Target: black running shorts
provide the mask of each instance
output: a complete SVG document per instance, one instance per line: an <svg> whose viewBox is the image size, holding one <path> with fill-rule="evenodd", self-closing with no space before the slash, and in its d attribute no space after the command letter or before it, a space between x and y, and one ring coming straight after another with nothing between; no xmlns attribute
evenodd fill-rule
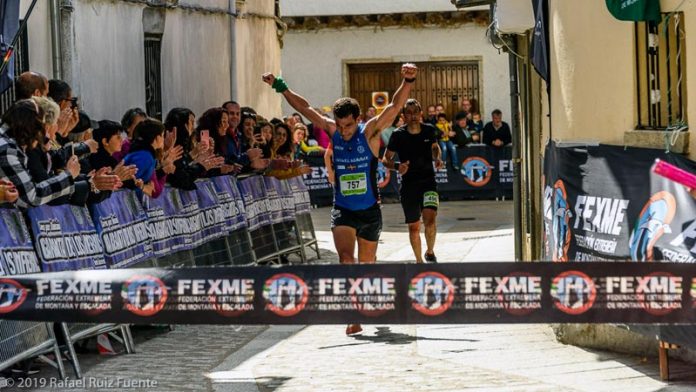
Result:
<svg viewBox="0 0 696 392"><path fill-rule="evenodd" d="M382 217L379 203L375 205L367 209L355 211L336 206L334 206L331 212L331 229L340 226L346 226L354 228L358 237L370 241L378 242L382 227Z"/></svg>
<svg viewBox="0 0 696 392"><path fill-rule="evenodd" d="M420 221L422 210L426 208L430 209L437 210L439 205L439 196L437 189L436 182L434 181L427 181L411 183L403 183L400 190L400 198L405 217L405 223L414 223Z"/></svg>

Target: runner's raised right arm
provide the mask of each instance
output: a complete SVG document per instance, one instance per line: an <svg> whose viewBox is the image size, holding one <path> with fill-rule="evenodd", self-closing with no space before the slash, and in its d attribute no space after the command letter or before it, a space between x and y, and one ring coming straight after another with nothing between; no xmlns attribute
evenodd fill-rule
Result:
<svg viewBox="0 0 696 392"><path fill-rule="evenodd" d="M325 117L320 113L314 109L306 99L288 88L287 84L280 78L275 77L273 73L268 72L263 74L262 79L266 83L284 96L287 102L296 110L305 117L312 123L328 132L331 138L336 129L336 125L334 121Z"/></svg>

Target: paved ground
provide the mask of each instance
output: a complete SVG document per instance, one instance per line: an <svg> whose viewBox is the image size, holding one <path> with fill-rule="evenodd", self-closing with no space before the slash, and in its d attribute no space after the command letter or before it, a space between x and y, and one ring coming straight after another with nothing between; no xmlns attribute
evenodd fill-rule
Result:
<svg viewBox="0 0 696 392"><path fill-rule="evenodd" d="M669 384L659 381L657 360L583 349L558 343L549 325L385 325L367 327L361 336L346 337L342 326L275 326L271 327L207 326L180 326L170 333L161 328L135 331L138 341L136 354L111 357L82 356L86 379L99 380L148 380L157 382L156 388L136 388L131 390L182 391L412 391L556 391L696 391L696 368L673 360L670 371L677 381ZM512 258L511 204L507 202L483 201L446 202L442 207L436 249L440 261L506 261ZM380 261L413 261L399 205L386 205L384 209L384 231L378 253ZM313 213L324 262L336 262L328 226L328 209L318 209ZM130 390L126 388L97 388L89 390ZM49 390L85 390L71 388Z"/></svg>

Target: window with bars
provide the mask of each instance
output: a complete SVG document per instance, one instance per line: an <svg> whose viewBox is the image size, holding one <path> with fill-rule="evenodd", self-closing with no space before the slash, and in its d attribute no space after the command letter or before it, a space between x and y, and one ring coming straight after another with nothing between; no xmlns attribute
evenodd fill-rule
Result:
<svg viewBox="0 0 696 392"><path fill-rule="evenodd" d="M635 27L635 45L636 61L638 118L637 129L658 130L681 128L687 124L686 63L686 50L684 20L683 12L664 14L661 23L649 22L636 22Z"/></svg>
<svg viewBox="0 0 696 392"><path fill-rule="evenodd" d="M145 50L145 77L146 109L148 116L157 119L162 120L162 89L161 66L161 35L149 34L145 36L144 46Z"/></svg>

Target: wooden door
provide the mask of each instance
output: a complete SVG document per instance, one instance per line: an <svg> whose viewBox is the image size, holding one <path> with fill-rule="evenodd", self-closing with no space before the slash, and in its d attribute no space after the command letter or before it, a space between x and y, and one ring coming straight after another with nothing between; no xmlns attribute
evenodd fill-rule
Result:
<svg viewBox="0 0 696 392"><path fill-rule="evenodd" d="M428 105L443 104L449 120L451 121L460 108L462 98L476 98L480 106L479 66L477 61L468 61L466 62L426 62L416 63L419 69L418 78L410 96L420 102L425 113ZM374 63L370 64L348 64L349 80L349 96L357 99L363 111L372 104L372 92L383 91L389 92L391 99L400 81L400 73L401 63Z"/></svg>

